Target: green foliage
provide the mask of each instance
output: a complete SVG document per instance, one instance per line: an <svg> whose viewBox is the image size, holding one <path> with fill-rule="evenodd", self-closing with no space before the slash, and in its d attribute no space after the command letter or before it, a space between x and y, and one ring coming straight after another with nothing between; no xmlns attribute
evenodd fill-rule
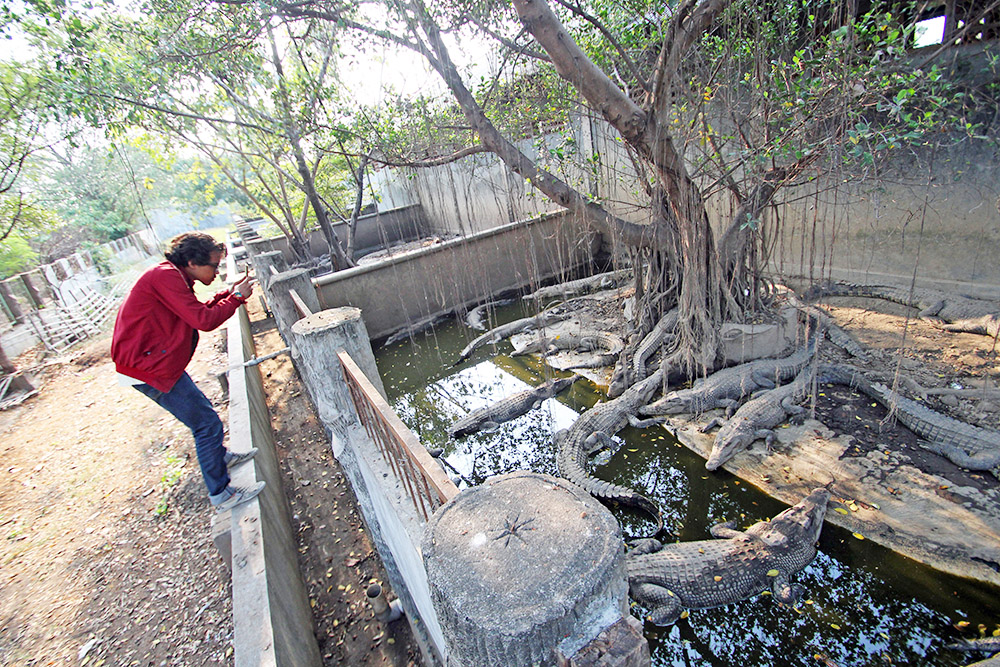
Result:
<svg viewBox="0 0 1000 667"><path fill-rule="evenodd" d="M4 279L30 269L36 265L38 255L31 247L28 240L18 234L12 234L0 242L0 279Z"/></svg>

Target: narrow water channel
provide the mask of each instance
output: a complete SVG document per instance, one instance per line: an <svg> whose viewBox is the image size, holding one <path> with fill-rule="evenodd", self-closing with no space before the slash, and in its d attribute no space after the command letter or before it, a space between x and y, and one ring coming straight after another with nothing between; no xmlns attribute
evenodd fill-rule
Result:
<svg viewBox="0 0 1000 667"><path fill-rule="evenodd" d="M773 666L964 665L987 657L981 654L965 654L945 647L959 638L976 636L980 623L988 634L1000 628L1000 590L937 572L827 523L823 530L818 558L794 578L809 591L796 608L781 607L766 595L716 609L694 611L669 629L645 623L654 666ZM556 475L552 433L573 423L579 413L605 397L600 389L585 379L526 415L500 426L498 430L449 442L446 427L469 411L551 378L555 373L532 357L509 357L509 343L479 350L470 360L455 366L460 351L476 334L453 320L431 333L375 352L391 405L427 447L443 447L451 476L463 478L460 486L479 484L489 476L524 469ZM666 527L683 541L709 539L708 527L725 519L736 519L740 527L773 516L787 507L727 472L708 473L701 458L683 447L664 429L655 427L643 430L628 428L616 435L614 452L600 454L591 469L594 476L637 490L654 500L663 512ZM643 514L614 509L625 535L646 535L652 523ZM498 315L503 322L521 316L514 305Z"/></svg>

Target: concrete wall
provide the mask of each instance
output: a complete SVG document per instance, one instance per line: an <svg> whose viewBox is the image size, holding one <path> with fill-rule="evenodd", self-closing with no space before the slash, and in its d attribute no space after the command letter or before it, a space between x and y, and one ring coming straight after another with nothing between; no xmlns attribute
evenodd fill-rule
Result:
<svg viewBox="0 0 1000 667"><path fill-rule="evenodd" d="M419 204L409 204L402 207L359 217L357 223L355 241L356 256L360 257L367 252L379 249L396 242L417 239L427 235L427 225L423 209ZM310 251L314 258L328 253L329 249L326 240L321 230L314 230L308 237ZM284 236L270 238L272 249L281 251L288 263L292 263L294 259ZM332 225L342 245L346 248L348 237L348 225L344 222L339 222Z"/></svg>
<svg viewBox="0 0 1000 667"><path fill-rule="evenodd" d="M534 287L550 276L563 274L574 267L591 260L595 242L594 234L582 231L581 223L568 213L561 212L529 221L500 227L396 257L380 263L351 269L320 277L315 282L322 308L353 306L361 309L365 324L372 339L380 339L401 328L436 314L447 313L478 302L498 292L527 285Z"/></svg>
<svg viewBox="0 0 1000 667"><path fill-rule="evenodd" d="M1000 287L1000 261L995 260L1000 239L1000 151L966 139L949 149L901 151L858 182L859 174L833 172L823 179L779 191L777 208L765 211L766 238L774 272L779 276L834 277L863 282L908 281L916 269L918 282L929 286L940 280L953 281L956 289L967 291L986 284L994 294ZM419 201L425 209L429 230L443 235L466 235L559 209L489 154L480 154L440 167L413 172L384 170L376 175L376 187L401 201ZM518 144L521 149L579 189L599 198L613 212L636 223L648 221L647 202L618 134L603 121L577 116L563 132ZM737 206L724 191L709 200L710 218L719 233L727 226ZM605 251L614 251L613 240L606 239Z"/></svg>
<svg viewBox="0 0 1000 667"><path fill-rule="evenodd" d="M252 446L260 450L252 462L232 470L233 483L244 486L262 478L268 485L256 499L235 507L227 516L217 515L216 525L229 519L229 535L233 578L234 654L236 667L265 665L303 667L323 664L314 635L311 607L298 567L297 539L291 528L289 507L284 493L259 365L229 373L230 403L229 412L230 442L235 451L245 451ZM227 330L230 365L239 364L256 356L246 309L241 307L237 315L229 321ZM212 532L225 534L224 526L215 525Z"/></svg>

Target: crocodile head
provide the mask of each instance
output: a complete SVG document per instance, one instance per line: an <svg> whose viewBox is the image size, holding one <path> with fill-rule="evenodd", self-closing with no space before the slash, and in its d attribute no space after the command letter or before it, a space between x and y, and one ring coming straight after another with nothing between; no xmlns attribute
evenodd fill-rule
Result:
<svg viewBox="0 0 1000 667"><path fill-rule="evenodd" d="M578 375L574 375L568 378L557 378L550 381L550 386L547 393L552 397L573 384L583 376Z"/></svg>
<svg viewBox="0 0 1000 667"><path fill-rule="evenodd" d="M731 459L734 455L750 446L756 438L756 432L748 422L740 418L734 417L721 428L717 435L710 455L706 463L706 470L713 471Z"/></svg>
<svg viewBox="0 0 1000 667"><path fill-rule="evenodd" d="M788 549L789 557L796 561L802 560L801 565L797 562L787 564L795 570L812 560L815 552L814 546L819 537L823 525L830 493L826 488L821 487L814 490L797 504L780 513L769 521L756 524L746 531L753 534L764 542L777 550Z"/></svg>

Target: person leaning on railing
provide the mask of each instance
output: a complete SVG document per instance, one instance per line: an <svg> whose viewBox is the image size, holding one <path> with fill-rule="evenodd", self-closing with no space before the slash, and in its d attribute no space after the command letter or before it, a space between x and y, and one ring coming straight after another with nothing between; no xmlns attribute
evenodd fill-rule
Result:
<svg viewBox="0 0 1000 667"><path fill-rule="evenodd" d="M256 497L265 486L263 480L245 488L230 484L229 469L254 457L256 448L244 453L232 453L223 446L225 428L210 402L185 371L197 346L199 330L210 331L225 323L250 296L253 288L249 273L231 288L219 292L206 302L198 301L193 289L196 280L208 285L214 282L226 248L207 233L192 232L179 235L169 241L165 261L149 269L137 280L118 312L113 334L111 352L121 384L133 387L163 407L192 431L198 460L211 504L219 510L227 509Z"/></svg>

